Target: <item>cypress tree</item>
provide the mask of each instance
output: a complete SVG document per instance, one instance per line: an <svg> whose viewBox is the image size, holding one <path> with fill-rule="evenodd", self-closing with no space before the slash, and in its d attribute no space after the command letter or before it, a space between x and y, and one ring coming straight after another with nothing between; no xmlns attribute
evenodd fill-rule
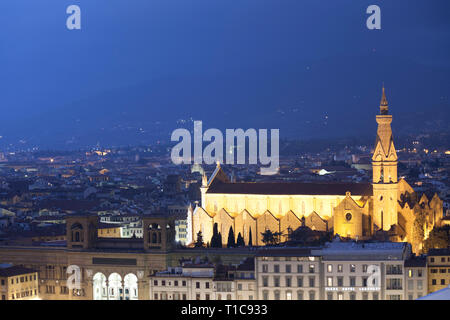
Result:
<svg viewBox="0 0 450 320"><path fill-rule="evenodd" d="M211 247L218 248L222 247L221 240L220 242L218 230L218 225L216 222L213 227L213 234L211 240Z"/></svg>
<svg viewBox="0 0 450 320"><path fill-rule="evenodd" d="M236 243L237 247L244 247L245 245L245 243L243 237L242 238L240 231L238 234L237 241Z"/></svg>
<svg viewBox="0 0 450 320"><path fill-rule="evenodd" d="M222 248L222 236L220 232L219 231L218 238L218 247L221 248Z"/></svg>
<svg viewBox="0 0 450 320"><path fill-rule="evenodd" d="M234 234L234 232L231 226L230 227L228 237L227 247L229 248L234 247L236 246Z"/></svg>
<svg viewBox="0 0 450 320"><path fill-rule="evenodd" d="M249 231L249 235L248 246L251 246L249 247L253 246L252 241L252 231L250 226Z"/></svg>

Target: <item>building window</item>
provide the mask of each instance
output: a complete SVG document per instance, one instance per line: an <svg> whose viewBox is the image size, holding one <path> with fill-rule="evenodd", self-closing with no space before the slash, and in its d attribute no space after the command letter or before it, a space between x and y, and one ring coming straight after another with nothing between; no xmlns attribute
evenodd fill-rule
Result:
<svg viewBox="0 0 450 320"><path fill-rule="evenodd" d="M297 287L303 287L303 277L297 277Z"/></svg>
<svg viewBox="0 0 450 320"><path fill-rule="evenodd" d="M445 285L445 279L441 279L441 285Z"/></svg>
<svg viewBox="0 0 450 320"><path fill-rule="evenodd" d="M356 294L353 292L351 292L350 295L350 300L356 300Z"/></svg>
<svg viewBox="0 0 450 320"><path fill-rule="evenodd" d="M432 279L432 285L436 285L436 279Z"/></svg>
<svg viewBox="0 0 450 320"><path fill-rule="evenodd" d="M315 292L314 291L310 291L309 294L309 300L315 300Z"/></svg>
<svg viewBox="0 0 450 320"><path fill-rule="evenodd" d="M362 285L363 287L367 287L367 282L368 278L367 277L363 277L362 280Z"/></svg>
<svg viewBox="0 0 450 320"><path fill-rule="evenodd" d="M423 285L422 280L418 280L417 283L417 290L423 290Z"/></svg>
<svg viewBox="0 0 450 320"><path fill-rule="evenodd" d="M269 299L269 295L267 290L264 290L263 293L263 300L268 300Z"/></svg>
<svg viewBox="0 0 450 320"><path fill-rule="evenodd" d="M365 292L361 295L363 296L362 300L368 300L368 294L369 293Z"/></svg>
<svg viewBox="0 0 450 320"><path fill-rule="evenodd" d="M373 292L373 300L379 300L379 296L378 292Z"/></svg>
<svg viewBox="0 0 450 320"><path fill-rule="evenodd" d="M313 277L309 277L309 287L315 287L315 278Z"/></svg>
<svg viewBox="0 0 450 320"><path fill-rule="evenodd" d="M402 279L397 278L393 278L391 279L387 279L387 290L402 290Z"/></svg>
<svg viewBox="0 0 450 320"><path fill-rule="evenodd" d="M303 291L297 291L297 300L303 300Z"/></svg>
<svg viewBox="0 0 450 320"><path fill-rule="evenodd" d="M412 269L408 269L408 277L411 278L413 277L413 270Z"/></svg>
<svg viewBox="0 0 450 320"><path fill-rule="evenodd" d="M280 271L279 265L277 264L275 265L274 266L274 273L279 273Z"/></svg>
<svg viewBox="0 0 450 320"><path fill-rule="evenodd" d="M297 264L297 273L303 273L303 265L299 264L298 266Z"/></svg>
<svg viewBox="0 0 450 320"><path fill-rule="evenodd" d="M287 265L286 266L286 273L291 273L291 265L289 264Z"/></svg>
<svg viewBox="0 0 450 320"><path fill-rule="evenodd" d="M274 276L274 287L279 287L280 285L280 277L278 276Z"/></svg>
<svg viewBox="0 0 450 320"><path fill-rule="evenodd" d="M327 267L327 272L330 273L333 271L333 266L330 264L328 264Z"/></svg>
<svg viewBox="0 0 450 320"><path fill-rule="evenodd" d="M354 264L350 264L350 272L352 273L356 272L356 265Z"/></svg>
<svg viewBox="0 0 450 320"><path fill-rule="evenodd" d="M338 300L344 300L344 294L341 292L339 292L338 295Z"/></svg>
<svg viewBox="0 0 450 320"><path fill-rule="evenodd" d="M355 287L356 285L356 278L354 277L350 277L350 285L351 287Z"/></svg>
<svg viewBox="0 0 450 320"><path fill-rule="evenodd" d="M287 291L286 294L286 300L292 300L292 292L291 291Z"/></svg>
<svg viewBox="0 0 450 320"><path fill-rule="evenodd" d="M328 287L332 287L333 285L333 277L327 277L327 285Z"/></svg>
<svg viewBox="0 0 450 320"><path fill-rule="evenodd" d="M362 267L362 269L363 273L367 273L368 269L368 265L365 265L365 263Z"/></svg>
<svg viewBox="0 0 450 320"><path fill-rule="evenodd" d="M200 282L196 282L196 288L199 289L200 289Z"/></svg>
<svg viewBox="0 0 450 320"><path fill-rule="evenodd" d="M343 272L343 265L341 264L340 263L337 267L337 271L341 273Z"/></svg>
<svg viewBox="0 0 450 320"><path fill-rule="evenodd" d="M280 291L276 290L273 292L274 299L276 300L280 300Z"/></svg>
<svg viewBox="0 0 450 320"><path fill-rule="evenodd" d="M309 273L314 273L315 271L315 265L311 264L309 266Z"/></svg>
<svg viewBox="0 0 450 320"><path fill-rule="evenodd" d="M386 268L386 274L391 275L399 275L403 274L402 269L402 265L387 265Z"/></svg>
<svg viewBox="0 0 450 320"><path fill-rule="evenodd" d="M267 273L268 271L268 265L267 264L263 264L262 267L262 272Z"/></svg>
<svg viewBox="0 0 450 320"><path fill-rule="evenodd" d="M268 287L268 278L269 277L266 276L262 277L263 287Z"/></svg>
<svg viewBox="0 0 450 320"><path fill-rule="evenodd" d="M332 292L328 292L327 295L327 300L333 300L333 293Z"/></svg>
<svg viewBox="0 0 450 320"><path fill-rule="evenodd" d="M291 281L292 283L291 278L292 277L286 277L285 279L285 283L286 287L291 287Z"/></svg>

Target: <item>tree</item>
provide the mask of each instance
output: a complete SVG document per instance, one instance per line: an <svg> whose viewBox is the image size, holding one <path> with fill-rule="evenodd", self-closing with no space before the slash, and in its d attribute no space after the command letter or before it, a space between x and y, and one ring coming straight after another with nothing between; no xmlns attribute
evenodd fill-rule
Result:
<svg viewBox="0 0 450 320"><path fill-rule="evenodd" d="M282 234L281 232L275 232L273 233L274 239L274 244L279 244L281 242L281 238Z"/></svg>
<svg viewBox="0 0 450 320"><path fill-rule="evenodd" d="M244 247L245 245L245 243L243 237L242 238L240 231L238 234L236 245L238 247Z"/></svg>
<svg viewBox="0 0 450 320"><path fill-rule="evenodd" d="M234 247L236 246L234 232L232 227L230 226L228 237L227 247L229 248Z"/></svg>
<svg viewBox="0 0 450 320"><path fill-rule="evenodd" d="M218 239L219 247L220 248L222 248L222 244L223 244L222 240L222 236L220 232L219 233Z"/></svg>
<svg viewBox="0 0 450 320"><path fill-rule="evenodd" d="M219 238L218 225L217 223L214 223L213 230L213 234L211 240L211 247L214 248L220 248L222 247L221 238L220 236Z"/></svg>
<svg viewBox="0 0 450 320"><path fill-rule="evenodd" d="M412 244L414 253L415 252L419 252L421 244L423 243L424 237L424 231L425 217L422 211L419 211L416 215L413 226L413 239Z"/></svg>
<svg viewBox="0 0 450 320"><path fill-rule="evenodd" d="M204 247L204 245L203 236L201 231L200 230L197 234L197 239L195 243L195 247Z"/></svg>
<svg viewBox="0 0 450 320"><path fill-rule="evenodd" d="M425 240L424 245L424 250L426 254L430 249L444 249L449 247L450 243L450 226L446 226L438 228L436 227L430 232L429 237Z"/></svg>
<svg viewBox="0 0 450 320"><path fill-rule="evenodd" d="M249 231L249 235L248 246L251 246L249 247L253 246L252 239L252 231L250 226Z"/></svg>
<svg viewBox="0 0 450 320"><path fill-rule="evenodd" d="M273 232L268 229L266 229L266 231L262 233L261 234L263 238L262 237L262 242L266 245L271 245L275 243Z"/></svg>

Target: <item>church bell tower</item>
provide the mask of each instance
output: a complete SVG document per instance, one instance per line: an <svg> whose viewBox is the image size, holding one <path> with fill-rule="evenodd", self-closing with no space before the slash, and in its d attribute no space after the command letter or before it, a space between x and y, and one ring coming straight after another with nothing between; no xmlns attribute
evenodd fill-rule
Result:
<svg viewBox="0 0 450 320"><path fill-rule="evenodd" d="M373 178L372 182L373 186L373 222L378 228L386 231L398 223L397 202L397 191L398 187L397 168L398 159L394 145L391 126L392 116L388 112L388 103L386 98L384 85L382 91L382 97L380 105L380 114L375 117L378 125L375 147L372 159Z"/></svg>

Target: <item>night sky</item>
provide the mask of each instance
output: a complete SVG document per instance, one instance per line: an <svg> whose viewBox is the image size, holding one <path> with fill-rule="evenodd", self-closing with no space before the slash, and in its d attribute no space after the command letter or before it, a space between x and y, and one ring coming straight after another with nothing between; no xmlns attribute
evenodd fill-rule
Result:
<svg viewBox="0 0 450 320"><path fill-rule="evenodd" d="M1 0L0 5L0 109L0 150L9 147L73 148L97 144L114 145L151 143L157 140L169 140L171 131L180 126L192 127L191 123L183 124L179 120L203 120L204 128L280 128L280 136L300 139L361 135L374 136L376 128L374 117L377 112L384 80L391 112L394 116L394 134L408 133L412 130L428 130L431 124L440 130L448 130L450 99L450 0L421 1L307 0ZM71 3L81 6L82 29L69 31L66 27L66 9ZM372 4L381 6L381 30L367 30L366 25L366 8Z"/></svg>

